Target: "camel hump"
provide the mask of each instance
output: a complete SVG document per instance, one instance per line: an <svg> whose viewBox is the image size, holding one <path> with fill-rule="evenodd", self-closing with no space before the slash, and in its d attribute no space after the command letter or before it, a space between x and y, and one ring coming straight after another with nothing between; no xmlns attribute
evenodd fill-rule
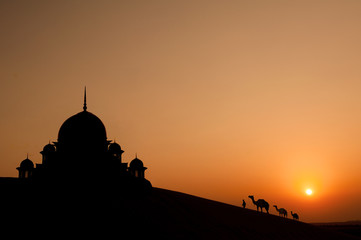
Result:
<svg viewBox="0 0 361 240"><path fill-rule="evenodd" d="M269 206L268 202L263 199L259 199L258 202L262 205L268 209L269 207Z"/></svg>
<svg viewBox="0 0 361 240"><path fill-rule="evenodd" d="M263 199L260 199L258 200L267 205L268 205L268 202Z"/></svg>

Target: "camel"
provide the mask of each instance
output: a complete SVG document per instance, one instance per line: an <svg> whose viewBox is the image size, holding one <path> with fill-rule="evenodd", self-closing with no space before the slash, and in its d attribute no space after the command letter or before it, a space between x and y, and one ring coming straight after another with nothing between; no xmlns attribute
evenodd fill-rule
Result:
<svg viewBox="0 0 361 240"><path fill-rule="evenodd" d="M294 220L299 220L299 217L297 213L293 213L291 210L291 214Z"/></svg>
<svg viewBox="0 0 361 240"><path fill-rule="evenodd" d="M269 206L268 202L267 202L263 199L259 199L256 201L254 200L254 196L250 195L251 196L247 196L252 200L253 204L257 206L257 210L258 212L259 208L261 208L261 212L264 212L262 211L264 207L268 214L269 212Z"/></svg>
<svg viewBox="0 0 361 240"><path fill-rule="evenodd" d="M283 208L278 209L277 205L275 205L273 206L277 209L276 210L279 214L279 216L282 216L283 214L283 217L287 217L287 211Z"/></svg>

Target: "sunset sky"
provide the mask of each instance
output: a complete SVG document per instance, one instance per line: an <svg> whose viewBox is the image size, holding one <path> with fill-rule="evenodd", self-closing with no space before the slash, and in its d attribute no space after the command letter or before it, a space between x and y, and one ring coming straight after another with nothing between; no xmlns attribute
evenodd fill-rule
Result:
<svg viewBox="0 0 361 240"><path fill-rule="evenodd" d="M146 177L154 186L178 191L240 206L242 199L246 200L247 208L255 209L247 195L251 195L298 213L303 222L340 221L361 219L361 1L343 0L336 1L328 0L272 1L268 0L230 1L193 0L189 1L99 1L87 0L31 1L1 0L0 8L0 177L16 177L18 164L27 156L36 163L41 163L41 149L50 141L56 141L59 128L66 119L82 110L84 85L87 87L88 110L98 116L106 126L108 139L114 140L122 146L124 162L130 162L137 154L147 168ZM307 188L313 189L312 196L305 193ZM271 213L276 213L272 206Z"/></svg>

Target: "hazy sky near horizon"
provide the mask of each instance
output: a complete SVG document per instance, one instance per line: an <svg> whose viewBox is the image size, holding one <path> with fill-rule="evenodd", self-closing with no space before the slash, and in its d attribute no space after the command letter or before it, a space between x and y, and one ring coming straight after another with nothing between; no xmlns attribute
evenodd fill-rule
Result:
<svg viewBox="0 0 361 240"><path fill-rule="evenodd" d="M361 165L361 2L349 0L263 1L147 1L27 1L1 0L0 5L0 134L0 176L17 176L16 168L29 152L29 159L41 163L41 149L50 141L56 141L59 128L66 119L82 110L83 90L87 85L88 110L98 116L106 126L108 139L117 141L123 148L125 162L132 161L136 152L148 168L146 176L154 186L175 190L237 205L245 199L249 208L254 208L247 196L251 194L298 213L303 221L337 221L361 219ZM313 196L305 196L305 188L313 188Z"/></svg>

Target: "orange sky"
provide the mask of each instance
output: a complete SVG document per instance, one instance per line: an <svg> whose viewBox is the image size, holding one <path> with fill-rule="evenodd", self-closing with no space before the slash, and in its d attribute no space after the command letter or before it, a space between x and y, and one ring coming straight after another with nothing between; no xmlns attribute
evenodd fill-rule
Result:
<svg viewBox="0 0 361 240"><path fill-rule="evenodd" d="M16 166L27 156L35 162L41 163L40 151L49 140L56 141L59 128L68 117L82 110L83 89L86 84L88 91L88 110L98 116L106 126L109 139L116 139L125 151L124 159L129 162L137 152L148 168L146 176L155 186L180 191L237 205L245 198L248 206L253 208L247 196L251 194L284 208L298 212L302 220L311 222L361 219L361 93L361 13L361 1L322 1L193 1L9 1L0 1L0 113L0 176L17 176ZM314 195L308 198L303 192L309 187L314 189Z"/></svg>

